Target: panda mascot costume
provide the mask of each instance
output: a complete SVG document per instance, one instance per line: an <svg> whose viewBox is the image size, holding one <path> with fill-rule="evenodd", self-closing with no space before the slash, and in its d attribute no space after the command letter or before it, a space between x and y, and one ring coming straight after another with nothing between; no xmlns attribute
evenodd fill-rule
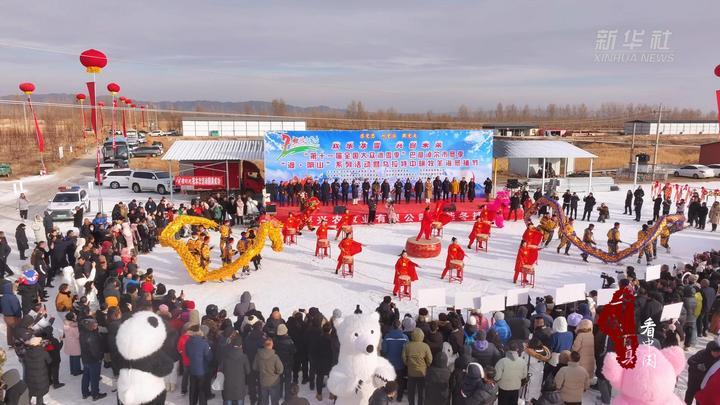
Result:
<svg viewBox="0 0 720 405"><path fill-rule="evenodd" d="M166 326L160 317L149 311L141 311L134 314L120 325L116 336L117 349L120 356L120 368L117 391L119 403L123 405L159 405L165 403L166 391L164 377L172 372L174 360L164 351L164 345L167 338Z"/></svg>

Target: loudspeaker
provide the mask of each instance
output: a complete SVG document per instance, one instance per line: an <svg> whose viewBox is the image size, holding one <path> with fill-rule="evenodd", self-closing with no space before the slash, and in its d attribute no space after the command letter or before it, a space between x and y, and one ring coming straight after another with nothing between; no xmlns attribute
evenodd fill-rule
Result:
<svg viewBox="0 0 720 405"><path fill-rule="evenodd" d="M455 212L456 210L456 205L453 203L449 203L444 206L443 209L444 212Z"/></svg>
<svg viewBox="0 0 720 405"><path fill-rule="evenodd" d="M520 183L518 179L508 179L507 182L506 187L509 189L517 189L521 187Z"/></svg>
<svg viewBox="0 0 720 405"><path fill-rule="evenodd" d="M276 214L277 212L277 206L274 204L267 204L269 205L265 205L265 210L266 214Z"/></svg>
<svg viewBox="0 0 720 405"><path fill-rule="evenodd" d="M334 206L333 211L334 214L336 215L340 215L345 214L347 210L345 206Z"/></svg>

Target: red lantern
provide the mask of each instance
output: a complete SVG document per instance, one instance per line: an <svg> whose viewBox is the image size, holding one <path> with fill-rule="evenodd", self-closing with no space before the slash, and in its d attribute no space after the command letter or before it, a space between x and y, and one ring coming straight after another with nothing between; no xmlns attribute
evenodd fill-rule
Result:
<svg viewBox="0 0 720 405"><path fill-rule="evenodd" d="M132 99L127 98L126 97L125 102L127 105L131 105L132 103Z"/></svg>
<svg viewBox="0 0 720 405"><path fill-rule="evenodd" d="M107 90L113 95L119 92L120 92L120 87L118 84L114 83L109 83L107 86ZM122 97L121 98L122 100Z"/></svg>
<svg viewBox="0 0 720 405"><path fill-rule="evenodd" d="M105 105L106 104L102 101L98 101L98 105L101 107L104 107Z"/></svg>
<svg viewBox="0 0 720 405"><path fill-rule="evenodd" d="M35 90L35 86L34 84L29 82L27 82L19 84L19 88L24 94L28 95L32 94Z"/></svg>
<svg viewBox="0 0 720 405"><path fill-rule="evenodd" d="M86 98L86 97L83 93L79 93L75 95L76 99L77 100L80 102L83 102Z"/></svg>
<svg viewBox="0 0 720 405"><path fill-rule="evenodd" d="M125 102L126 98L124 96L120 96L119 99L121 102Z"/></svg>
<svg viewBox="0 0 720 405"><path fill-rule="evenodd" d="M720 77L720 65L717 65L714 71L714 72L716 76Z"/></svg>
<svg viewBox="0 0 720 405"><path fill-rule="evenodd" d="M107 64L107 58L105 54L97 50L93 49L89 49L81 53L80 57L80 61L82 65L86 67L86 71L89 73L100 73Z"/></svg>
<svg viewBox="0 0 720 405"><path fill-rule="evenodd" d="M132 109L133 108L136 108L137 107L136 104L131 104Z"/></svg>

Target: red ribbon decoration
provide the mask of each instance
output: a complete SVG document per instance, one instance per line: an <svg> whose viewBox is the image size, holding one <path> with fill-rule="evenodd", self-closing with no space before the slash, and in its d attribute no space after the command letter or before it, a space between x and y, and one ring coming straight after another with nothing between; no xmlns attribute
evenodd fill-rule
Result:
<svg viewBox="0 0 720 405"><path fill-rule="evenodd" d="M90 99L91 111L91 123L93 131L97 140L97 126L96 107L95 84L94 80L93 82L86 82Z"/></svg>
<svg viewBox="0 0 720 405"><path fill-rule="evenodd" d="M720 124L720 90L716 90L716 95L718 107L718 121ZM719 66L720 68L720 65Z"/></svg>
<svg viewBox="0 0 720 405"><path fill-rule="evenodd" d="M122 111L122 127L123 135L126 139L127 138L126 127L126 119L125 108L123 108Z"/></svg>
<svg viewBox="0 0 720 405"><path fill-rule="evenodd" d="M36 132L36 137L39 150L40 154L44 152L44 139L40 128L38 122L37 117L31 102L31 99L28 95L28 100L27 98L29 108L33 116ZM42 169L45 170L45 167Z"/></svg>
<svg viewBox="0 0 720 405"><path fill-rule="evenodd" d="M117 103L113 93L112 106L112 113L111 117L112 121L112 147L114 153L116 150L116 138L115 117L115 110L117 106Z"/></svg>

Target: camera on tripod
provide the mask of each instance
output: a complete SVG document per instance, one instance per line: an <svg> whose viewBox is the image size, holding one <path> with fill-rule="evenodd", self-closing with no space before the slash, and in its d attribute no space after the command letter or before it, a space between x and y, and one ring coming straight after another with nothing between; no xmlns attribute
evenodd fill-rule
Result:
<svg viewBox="0 0 720 405"><path fill-rule="evenodd" d="M611 276L604 272L602 272L600 276L603 281L602 285L602 289L612 288L615 284L615 278Z"/></svg>

